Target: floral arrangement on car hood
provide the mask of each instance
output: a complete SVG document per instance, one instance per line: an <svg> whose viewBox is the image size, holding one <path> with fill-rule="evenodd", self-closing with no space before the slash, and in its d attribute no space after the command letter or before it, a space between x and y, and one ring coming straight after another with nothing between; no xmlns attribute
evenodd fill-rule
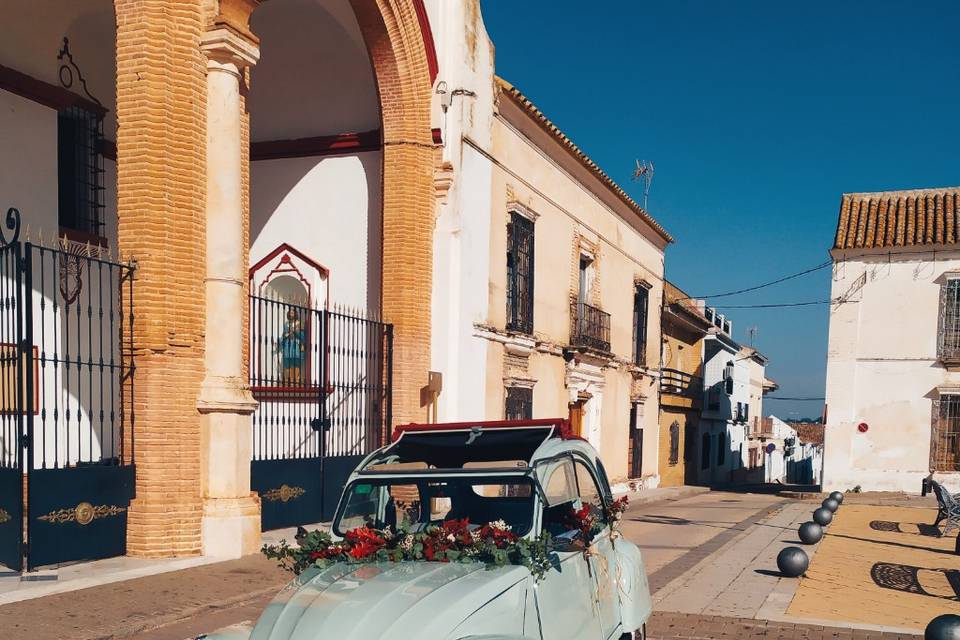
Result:
<svg viewBox="0 0 960 640"><path fill-rule="evenodd" d="M338 562L359 563L415 561L483 563L490 569L511 565L526 566L539 581L553 565L549 556L553 549L551 533L545 531L536 537L528 539L516 535L502 519L473 528L468 519L451 519L417 532L410 532L404 527L379 529L366 526L347 531L341 540L336 540L326 531L315 530L298 535L298 546L290 546L285 540L276 545L264 545L262 552L266 557L279 561L280 566L298 575L310 567L325 568ZM605 526L591 511L596 508L586 503L581 509L571 509L565 525L580 532L585 548ZM627 498L623 497L606 508L612 528L616 528L627 505Z"/></svg>
<svg viewBox="0 0 960 640"><path fill-rule="evenodd" d="M299 537L299 547L291 547L284 541L277 545L263 547L262 552L269 558L278 560L281 566L297 574L312 566L323 568L338 562L359 563L417 561L452 562L481 562L491 569L511 564L525 566L539 579L550 567L549 552L550 534L546 532L533 539L519 538L502 519L472 529L468 519L455 519L426 527L423 531L414 533L401 528L396 531L389 528L377 529L367 526L347 531L342 540L335 541L328 532L316 530Z"/></svg>

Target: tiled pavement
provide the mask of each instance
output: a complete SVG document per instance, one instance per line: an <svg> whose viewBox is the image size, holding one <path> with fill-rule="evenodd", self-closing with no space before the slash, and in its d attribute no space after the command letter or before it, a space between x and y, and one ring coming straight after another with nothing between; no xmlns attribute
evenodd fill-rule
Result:
<svg viewBox="0 0 960 640"><path fill-rule="evenodd" d="M875 631L797 624L751 619L667 612L655 612L647 627L648 640L714 640L762 638L766 640L874 640L917 639L919 635L901 634Z"/></svg>

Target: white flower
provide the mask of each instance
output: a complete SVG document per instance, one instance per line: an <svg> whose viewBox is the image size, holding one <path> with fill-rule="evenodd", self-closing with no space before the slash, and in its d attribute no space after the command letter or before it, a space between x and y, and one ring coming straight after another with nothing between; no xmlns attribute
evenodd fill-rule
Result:
<svg viewBox="0 0 960 640"><path fill-rule="evenodd" d="M447 540L451 542L454 542L455 540L455 536L452 534L448 534L446 537Z"/></svg>
<svg viewBox="0 0 960 640"><path fill-rule="evenodd" d="M506 524L506 522L502 519L500 519L489 523L489 526L494 529L500 531L509 531L513 528L511 526Z"/></svg>
<svg viewBox="0 0 960 640"><path fill-rule="evenodd" d="M480 531L479 529L475 529L470 531L470 534L472 539L474 543L478 542L481 540Z"/></svg>

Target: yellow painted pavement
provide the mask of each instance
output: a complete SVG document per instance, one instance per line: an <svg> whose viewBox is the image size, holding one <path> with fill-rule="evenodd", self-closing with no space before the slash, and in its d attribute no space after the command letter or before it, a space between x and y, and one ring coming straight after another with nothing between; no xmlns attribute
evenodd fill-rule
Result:
<svg viewBox="0 0 960 640"><path fill-rule="evenodd" d="M960 556L954 554L956 532L945 538L933 537L929 527L918 526L932 523L937 511L929 509L848 504L841 507L817 551L787 611L788 616L921 629L935 616L945 613L960 614L960 584ZM955 571L956 587L950 585L947 574Z"/></svg>

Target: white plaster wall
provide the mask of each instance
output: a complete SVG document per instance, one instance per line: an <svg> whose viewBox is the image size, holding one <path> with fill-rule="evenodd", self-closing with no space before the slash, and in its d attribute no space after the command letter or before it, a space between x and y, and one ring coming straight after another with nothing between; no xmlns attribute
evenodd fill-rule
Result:
<svg viewBox="0 0 960 640"><path fill-rule="evenodd" d="M502 412L491 414L487 406L488 395L502 396L502 389L486 389L488 358L486 341L474 336L474 325L485 321L488 302L492 165L486 157L463 143L464 135L490 145L493 104L493 60L492 49L476 1L428 3L427 7L438 55L439 69L437 84L445 83L449 93L460 88L476 96L455 96L444 115L435 97L434 126L440 128L444 143L442 157L454 179L444 202L439 202L434 237L431 367L444 374L444 390L440 400L439 413L441 420L478 419L502 419ZM533 409L537 411L536 391Z"/></svg>
<svg viewBox="0 0 960 640"><path fill-rule="evenodd" d="M254 264L285 241L329 270L330 303L379 312L381 260L381 151L351 155L255 161L251 163L251 229L250 263Z"/></svg>
<svg viewBox="0 0 960 640"><path fill-rule="evenodd" d="M945 370L936 358L940 287L945 272L960 270L960 251L938 251L935 257L930 253L845 259L843 254L836 255L831 298L846 295L865 272L867 281L846 303L831 306L826 389L827 417L824 458L824 490L842 490L859 485L865 490L890 490L919 492L922 478L929 474L932 407L938 387L960 387L960 372ZM936 477L955 491L960 489L960 473L937 473ZM868 424L868 433L860 433L856 426L862 422Z"/></svg>

